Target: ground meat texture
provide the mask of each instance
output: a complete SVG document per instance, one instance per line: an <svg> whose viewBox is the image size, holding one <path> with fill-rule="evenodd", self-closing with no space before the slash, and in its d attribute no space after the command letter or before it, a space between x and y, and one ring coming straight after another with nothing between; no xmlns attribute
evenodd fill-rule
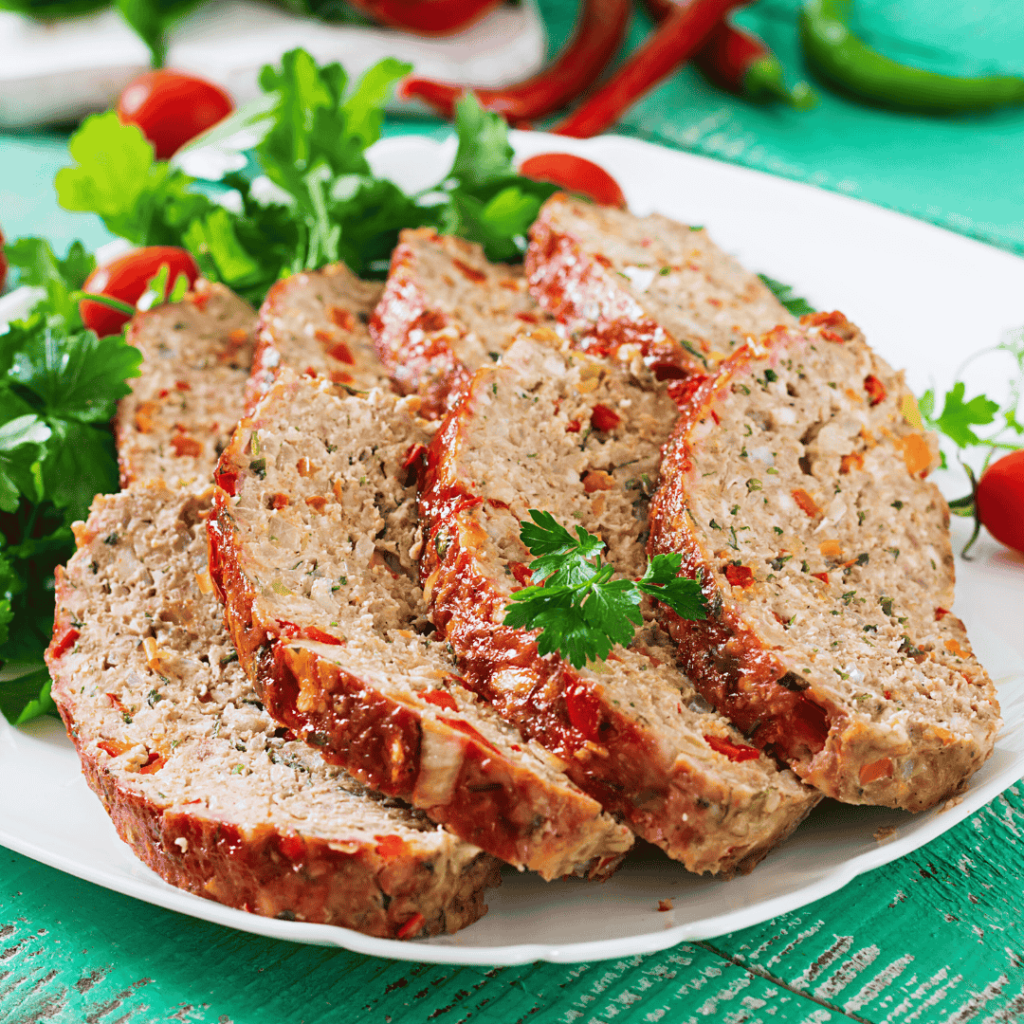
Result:
<svg viewBox="0 0 1024 1024"><path fill-rule="evenodd" d="M456 931L485 913L484 888L500 882L496 860L441 829L419 812L371 791L282 730L267 714L244 674L223 624L222 610L207 576L205 520L211 496L174 493L160 484L136 484L118 495L97 498L87 523L76 525L77 551L65 569L58 569L56 622L47 660L54 681L52 694L78 752L87 782L101 799L120 836L145 863L167 881L194 894L265 916L338 925L382 937L409 937Z"/></svg>
<svg viewBox="0 0 1024 1024"><path fill-rule="evenodd" d="M465 683L566 764L569 777L643 836L693 871L729 873L751 867L802 820L818 798L756 749L700 696L675 665L672 650L653 621L643 627L631 649L615 648L607 661L577 671L555 655L539 656L534 632L502 625L510 596L528 582L531 555L518 535L530 508L549 512L569 530L581 525L607 542L607 556L620 575L639 576L643 571L648 499L657 483L659 450L677 417L675 404L637 357L626 367L567 350L551 332L515 342L499 365L478 372L461 404L443 423L431 446L420 511L430 530L420 563L435 622L456 653Z"/></svg>
<svg viewBox="0 0 1024 1024"><path fill-rule="evenodd" d="M519 333L536 325L552 323L529 294L521 268L487 262L481 247L455 237L439 235L431 229L404 230L393 256L383 296L372 317L371 328L380 357L402 394L420 396L422 416L437 418L453 405L474 371L497 360Z"/></svg>
<svg viewBox="0 0 1024 1024"><path fill-rule="evenodd" d="M717 247L702 228L687 226L658 214L642 217L611 207L596 205L558 193L546 203L531 230L525 268L531 292L542 306L568 327L577 345L588 350L608 353L624 343L640 345L649 365L665 378L713 368L752 333L757 335L779 324L794 324L794 319L760 280Z"/></svg>
<svg viewBox="0 0 1024 1024"><path fill-rule="evenodd" d="M387 375L378 357L367 326L371 312L380 298L382 287L379 283L362 281L350 272L344 264L336 263L318 270L291 275L272 285L260 310L256 333L257 345L246 395L246 408L250 413L284 366L300 375L321 376L359 391L388 386Z"/></svg>
<svg viewBox="0 0 1024 1024"><path fill-rule="evenodd" d="M948 509L938 489L924 478L936 463L936 441L909 423L917 408L900 375L887 366L841 313L805 316L802 329L780 328L733 355L717 377L692 382L685 413L665 452L662 483L652 506L651 552L680 551L686 575L702 574L711 617L704 623L684 622L666 612L666 625L678 644L680 662L709 700L731 717L750 739L786 759L803 779L840 800L922 810L959 792L990 753L1000 721L993 684L971 651L961 620L947 612L953 597L953 560L948 533Z"/></svg>
<svg viewBox="0 0 1024 1024"><path fill-rule="evenodd" d="M145 367L140 377L127 380L132 392L119 403L114 426L123 487L135 480L163 480L171 487L203 490L210 485L214 465L243 412L243 390L252 357L255 315L249 306L223 286L198 280L193 291L181 301L135 315L128 329L127 340L142 352Z"/></svg>
<svg viewBox="0 0 1024 1024"><path fill-rule="evenodd" d="M434 642L416 566L421 542L416 505L416 471L429 436L406 400L375 389L365 398L347 395L334 384L282 374L250 419L240 427L219 463L218 513L210 528L211 574L225 598L227 618L242 663L272 715L332 760L384 793L406 799L458 835L517 866L533 868L547 878L575 873L603 876L615 868L632 841L629 831L601 812L600 805L568 782L557 759L530 743L460 684L448 646Z"/></svg>

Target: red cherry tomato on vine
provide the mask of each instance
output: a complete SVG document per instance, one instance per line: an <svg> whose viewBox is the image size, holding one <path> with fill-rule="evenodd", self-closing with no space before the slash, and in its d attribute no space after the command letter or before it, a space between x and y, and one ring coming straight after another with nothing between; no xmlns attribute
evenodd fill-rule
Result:
<svg viewBox="0 0 1024 1024"><path fill-rule="evenodd" d="M975 497L978 518L997 541L1024 554L1024 450L1017 450L1005 456L988 466L979 480Z"/></svg>
<svg viewBox="0 0 1024 1024"><path fill-rule="evenodd" d="M191 287L199 276L199 270L192 256L186 250L174 247L148 247L135 250L105 266L97 268L85 281L82 291L94 294L102 294L134 306L145 291L148 282L156 277L162 265L168 266L168 288L172 287L180 274L185 274ZM83 300L79 307L84 326L102 337L119 334L129 318L125 314L93 301Z"/></svg>
<svg viewBox="0 0 1024 1024"><path fill-rule="evenodd" d="M224 90L206 80L170 70L158 70L145 73L129 84L121 94L116 108L121 123L137 125L148 140L154 145L157 159L166 160L189 141L227 116L235 108L231 98Z"/></svg>
<svg viewBox="0 0 1024 1024"><path fill-rule="evenodd" d="M623 192L614 178L600 166L587 159L569 153L544 153L529 158L520 163L519 172L522 176L535 180L552 183L570 192L581 194L600 204L619 207L625 210L627 204Z"/></svg>

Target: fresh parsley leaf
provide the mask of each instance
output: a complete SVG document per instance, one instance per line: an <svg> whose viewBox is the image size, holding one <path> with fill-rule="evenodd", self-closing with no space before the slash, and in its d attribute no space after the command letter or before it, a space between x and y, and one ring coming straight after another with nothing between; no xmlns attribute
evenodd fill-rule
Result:
<svg viewBox="0 0 1024 1024"><path fill-rule="evenodd" d="M580 526L576 528L576 537L558 523L550 513L532 509L528 512L533 522L522 522L519 535L532 554L539 556L531 565L533 583L539 584L545 581L552 587L566 586L575 587L588 582L596 576L599 567L592 559L598 561L605 544Z"/></svg>
<svg viewBox="0 0 1024 1024"><path fill-rule="evenodd" d="M28 334L14 358L8 378L17 385L16 391L49 418L77 420L83 423L106 422L113 416L119 399L131 392L125 378L139 376L142 353L118 336L99 339L93 331L82 331L67 335L49 325Z"/></svg>
<svg viewBox="0 0 1024 1024"><path fill-rule="evenodd" d="M4 683L0 690L0 710L14 725L19 725L56 709L50 694L51 681L46 668L39 668Z"/></svg>
<svg viewBox="0 0 1024 1024"><path fill-rule="evenodd" d="M514 174L513 163L513 149L508 139L508 125L501 115L485 110L473 93L467 93L456 106L455 127L458 145L449 177L462 189L472 189Z"/></svg>
<svg viewBox="0 0 1024 1024"><path fill-rule="evenodd" d="M773 293L782 305L792 314L799 317L806 314L815 312L814 308L804 299L794 294L792 287L770 277L764 274L758 274L760 279Z"/></svg>
<svg viewBox="0 0 1024 1024"><path fill-rule="evenodd" d="M195 180L164 161L156 161L153 148L136 126L122 124L114 111L88 117L69 142L69 151L77 164L57 171L55 185L60 204L68 210L96 213L109 231L139 245L180 245L182 233L188 225L218 206L211 199L195 190Z"/></svg>
<svg viewBox="0 0 1024 1024"><path fill-rule="evenodd" d="M965 386L964 382L957 382L945 395L941 414L933 418L935 402L932 391L926 392L919 405L922 417L927 424L945 434L960 448L983 443L971 427L992 424L1000 408L999 404L982 395L976 396L968 402L964 402Z"/></svg>
<svg viewBox="0 0 1024 1024"><path fill-rule="evenodd" d="M92 501L96 494L117 492L119 475L111 432L103 426L96 426L73 421L75 420L50 420L53 433L41 469L44 492L57 508L63 511L68 522L86 518Z"/></svg>
<svg viewBox="0 0 1024 1024"><path fill-rule="evenodd" d="M9 420L0 427L0 511L10 513L15 511L23 494L32 494L35 489L33 481L32 466L40 459L41 447L51 436L50 428L33 413L24 413Z"/></svg>
<svg viewBox="0 0 1024 1024"><path fill-rule="evenodd" d="M548 513L533 509L528 512L532 521L520 523L520 538L536 558L530 566L534 585L514 592L506 609L504 625L540 631L537 640L540 655L556 653L578 669L591 660L606 660L614 645L628 646L642 620L640 607L643 592L669 605L683 618L694 619L706 617L699 581L677 578L681 555L655 555L641 581L614 578L614 568L600 560L604 542L579 526L575 537Z"/></svg>
<svg viewBox="0 0 1024 1024"><path fill-rule="evenodd" d="M693 579L679 576L682 557L679 553L667 553L653 556L644 575L637 583L638 589L667 605L683 619L694 620L705 620L707 615L699 579Z"/></svg>
<svg viewBox="0 0 1024 1024"><path fill-rule="evenodd" d="M95 259L79 241L73 242L63 260L56 256L48 242L38 237L24 237L5 244L5 254L10 265L18 270L19 284L42 288L46 291L47 315L61 317L70 329L80 325L78 304L73 297L95 267Z"/></svg>
<svg viewBox="0 0 1024 1024"><path fill-rule="evenodd" d="M9 625L13 618L13 611L11 607L11 599L18 583L14 569L0 549L0 649L1 651L9 638ZM0 696L4 688L0 687Z"/></svg>
<svg viewBox="0 0 1024 1024"><path fill-rule="evenodd" d="M610 579L592 587L583 608L587 624L607 638L608 649L598 656L603 660L610 651L610 647L615 644L626 646L632 641L636 626L642 625L642 617L639 606L641 598L637 586L629 579ZM612 567L606 566L609 576Z"/></svg>
<svg viewBox="0 0 1024 1024"><path fill-rule="evenodd" d="M455 125L459 145L451 170L438 188L447 195L447 204L437 210L441 230L481 244L489 260L504 261L520 258L527 244L527 233L544 201L557 190L556 186L523 178L515 174L512 161L513 151L508 139L508 125L501 116L483 109L474 95L468 92L457 105Z"/></svg>

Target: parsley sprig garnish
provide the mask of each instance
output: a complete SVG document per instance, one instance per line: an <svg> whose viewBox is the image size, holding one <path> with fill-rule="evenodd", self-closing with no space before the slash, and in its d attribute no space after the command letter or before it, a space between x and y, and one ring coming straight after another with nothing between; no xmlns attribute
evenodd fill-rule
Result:
<svg viewBox="0 0 1024 1024"><path fill-rule="evenodd" d="M644 575L640 580L614 579L614 567L602 561L603 541L578 525L574 536L547 512L530 509L531 522L521 522L520 538L536 558L530 565L532 585L513 594L504 619L504 625L539 630L538 649L541 655L556 653L578 669L591 660L606 660L614 645L628 646L643 619L639 607L644 593L664 603L684 619L705 619L706 613L699 581L678 576L681 560L680 554L658 554L651 559Z"/></svg>
<svg viewBox="0 0 1024 1024"><path fill-rule="evenodd" d="M109 112L88 118L68 142L71 164L58 172L54 186L64 208L98 215L111 233L139 246L182 246L192 253L206 278L224 283L256 306L281 276L343 260L359 276L384 276L400 229L425 225L481 243L492 261L520 258L529 227L555 186L522 178L516 173L506 122L467 96L459 106L455 127L458 145L451 168L437 184L412 195L374 172L367 150L380 138L386 101L409 65L384 59L353 83L338 64L319 65L309 53L294 49L260 74L263 96L222 123L190 153L206 157L203 180L190 173L187 150L170 162L159 160L141 132ZM120 336L99 339L82 324L77 306L96 259L76 242L61 259L42 238L25 238L8 243L5 250L18 284L38 287L38 302L24 318L0 329L0 670L37 664L53 629L53 570L75 551L70 523L86 517L93 495L118 488L117 467L109 424L118 400L130 391L124 380L138 373L139 353ZM0 712L15 722L53 710L45 668L15 680L0 679ZM162 272L150 281L139 308L180 300L187 282ZM99 299L127 314L132 311L114 299Z"/></svg>
<svg viewBox="0 0 1024 1024"><path fill-rule="evenodd" d="M440 181L412 195L375 173L366 152L380 138L386 101L411 66L388 57L352 83L338 63L321 65L305 50L285 52L278 66L264 66L259 79L264 95L238 111L170 162L160 161L137 127L122 124L114 111L89 117L68 143L74 163L58 172L56 186L61 206L98 215L110 231L137 245L180 245L192 252L206 279L222 282L256 306L279 277L343 260L357 276L384 277L401 229L427 226L480 243L491 261L521 259L530 225L556 186L523 178L515 171L507 124L500 115L483 110L471 93L460 102L454 124L458 145L451 168ZM199 167L203 181L188 172Z"/></svg>
<svg viewBox="0 0 1024 1024"><path fill-rule="evenodd" d="M976 508L977 480L997 454L1024 448L1024 340L1024 328L1007 335L1001 343L971 356L956 372L956 378L962 377L968 366L978 358L999 355L1012 361L1007 398L1002 405L981 393L966 401L966 384L960 379L944 395L940 412L934 388L924 392L918 404L923 425L938 432L946 441L945 448L952 442L955 456L970 480L971 490L967 495L949 502L950 511L957 516L975 519L975 528L962 553L965 557L979 534L981 525ZM948 466L947 451L941 451L942 467Z"/></svg>

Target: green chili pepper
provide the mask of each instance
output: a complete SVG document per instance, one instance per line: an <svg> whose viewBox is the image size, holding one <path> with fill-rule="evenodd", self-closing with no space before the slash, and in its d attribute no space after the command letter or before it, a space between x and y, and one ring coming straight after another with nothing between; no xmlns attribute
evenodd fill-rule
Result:
<svg viewBox="0 0 1024 1024"><path fill-rule="evenodd" d="M801 35L804 51L810 65L822 78L858 97L888 107L931 113L950 113L1024 104L1024 78L1011 76L989 76L970 78L941 74L905 65L886 57L870 47L849 28L853 13L853 0L805 0L801 16Z"/></svg>

